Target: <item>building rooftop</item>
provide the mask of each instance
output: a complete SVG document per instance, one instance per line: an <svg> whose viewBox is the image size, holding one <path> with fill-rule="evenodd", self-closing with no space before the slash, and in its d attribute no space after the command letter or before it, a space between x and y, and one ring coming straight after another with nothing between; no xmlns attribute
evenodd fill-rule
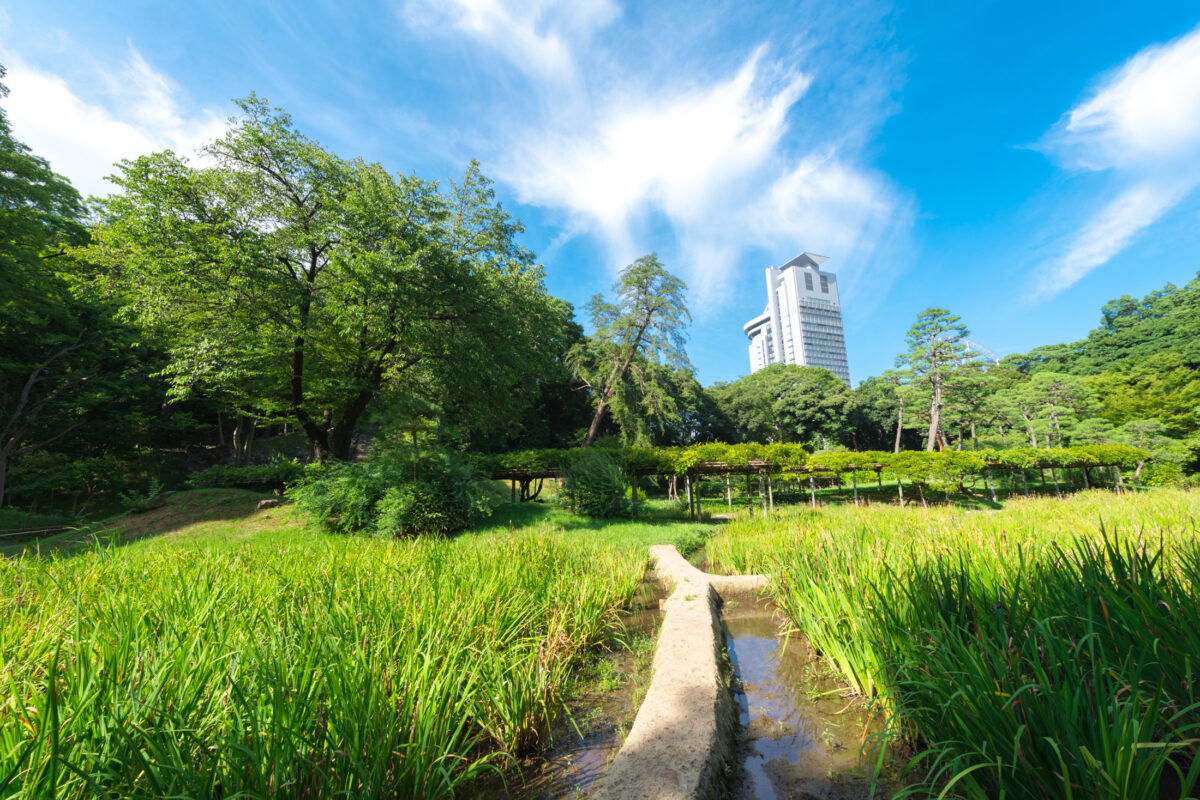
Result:
<svg viewBox="0 0 1200 800"><path fill-rule="evenodd" d="M783 270L793 266L798 267L817 267L829 259L829 257L808 252L804 252L782 265L779 269Z"/></svg>

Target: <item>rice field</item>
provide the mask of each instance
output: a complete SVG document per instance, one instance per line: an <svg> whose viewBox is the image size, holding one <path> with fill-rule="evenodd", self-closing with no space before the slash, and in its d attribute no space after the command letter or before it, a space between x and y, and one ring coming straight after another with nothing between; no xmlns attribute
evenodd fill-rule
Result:
<svg viewBox="0 0 1200 800"><path fill-rule="evenodd" d="M287 508L269 517L221 521L201 534L167 535L125 546L100 546L71 556L0 558L0 798L448 797L459 786L538 746L559 708L573 671L635 591L647 565L645 538L671 541L669 526L593 537L534 520L482 531L453 540L381 541L322 534Z"/></svg>
<svg viewBox="0 0 1200 800"><path fill-rule="evenodd" d="M888 720L888 739L905 742L914 752L911 795L974 798L1150 798L1195 796L1200 785L1200 493L1166 490L1142 494L1087 492L1062 500L1012 500L1001 513L909 508L789 510L768 518L741 516L707 544L707 559L730 572L764 571L772 577L772 594L791 622L843 676L851 689L874 697Z"/></svg>

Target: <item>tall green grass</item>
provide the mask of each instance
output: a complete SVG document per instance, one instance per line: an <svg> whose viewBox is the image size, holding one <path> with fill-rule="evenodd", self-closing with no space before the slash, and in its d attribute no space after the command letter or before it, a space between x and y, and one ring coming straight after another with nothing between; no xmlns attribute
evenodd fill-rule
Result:
<svg viewBox="0 0 1200 800"><path fill-rule="evenodd" d="M70 558L0 560L0 798L296 797L443 797L503 756L535 748L558 709L572 669L635 590L646 565L645 549L599 543L545 528L445 541L382 542L311 534L258 541L99 549Z"/></svg>
<svg viewBox="0 0 1200 800"><path fill-rule="evenodd" d="M708 559L740 571L767 571L777 600L791 621L858 691L878 695L891 718L890 730L922 748L920 770L949 796L976 798L1147 798L1194 796L1200 772L1200 548L1197 544L1200 495L1183 491L1121 496L1093 491L1067 500L1015 501L1005 512L957 514L947 509L835 509L738 520L708 543Z"/></svg>

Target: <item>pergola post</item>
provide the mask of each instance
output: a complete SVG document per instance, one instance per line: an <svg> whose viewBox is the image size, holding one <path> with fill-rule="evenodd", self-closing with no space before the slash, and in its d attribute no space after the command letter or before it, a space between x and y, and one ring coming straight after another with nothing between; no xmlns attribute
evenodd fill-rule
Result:
<svg viewBox="0 0 1200 800"><path fill-rule="evenodd" d="M812 508L815 509L815 481L814 474L810 469L809 473L810 495L810 503Z"/></svg>
<svg viewBox="0 0 1200 800"><path fill-rule="evenodd" d="M515 504L517 501L517 483L515 479L510 479L511 502Z"/></svg>
<svg viewBox="0 0 1200 800"><path fill-rule="evenodd" d="M852 470L852 477L854 500L855 506L858 507L859 503L859 499L857 483L857 469Z"/></svg>
<svg viewBox="0 0 1200 800"><path fill-rule="evenodd" d="M769 505L770 511L774 511L773 492L772 478L768 473L767 479L767 485Z"/></svg>
<svg viewBox="0 0 1200 800"><path fill-rule="evenodd" d="M748 470L746 476L746 489L748 509L753 510L753 501L751 487L751 479L750 472Z"/></svg>
<svg viewBox="0 0 1200 800"><path fill-rule="evenodd" d="M1090 490L1091 487L1088 475L1088 468L1085 464L1081 469L1082 471L1084 486L1086 490Z"/></svg>
<svg viewBox="0 0 1200 800"><path fill-rule="evenodd" d="M691 474L687 473L685 476L685 482L686 498L690 517L694 520L693 500L693 496Z"/></svg>
<svg viewBox="0 0 1200 800"><path fill-rule="evenodd" d="M727 497L728 512L732 514L732 506L731 483L728 472L725 475L725 485Z"/></svg>

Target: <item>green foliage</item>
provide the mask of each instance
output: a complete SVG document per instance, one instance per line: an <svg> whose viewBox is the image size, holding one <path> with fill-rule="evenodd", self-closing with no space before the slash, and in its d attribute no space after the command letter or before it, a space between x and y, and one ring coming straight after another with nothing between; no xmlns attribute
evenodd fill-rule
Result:
<svg viewBox="0 0 1200 800"><path fill-rule="evenodd" d="M827 369L789 364L774 364L730 383L718 383L709 390L720 411L730 420L740 440L777 443L790 442L811 445L821 436L841 441L847 431L847 416L852 396L846 384Z"/></svg>
<svg viewBox="0 0 1200 800"><path fill-rule="evenodd" d="M565 503L576 512L593 517L608 517L625 516L630 512L630 505L626 495L629 489L629 482L618 455L599 448L586 448L572 452L562 472L563 485L561 495Z"/></svg>
<svg viewBox="0 0 1200 800"><path fill-rule="evenodd" d="M544 346L566 326L569 307L545 294L542 270L515 240L521 227L500 208L476 163L449 190L411 175L390 175L380 165L340 158L296 130L289 115L252 96L240 102L243 115L224 137L207 146L208 166L194 167L175 153L164 152L121 163L115 180L121 191L108 198L88 256L104 266L103 281L131 319L163 336L170 356L166 371L176 398L204 389L245 413L296 420L319 457L349 458L356 425L384 397L436 417L455 412L455 425L468 429L504 421L507 407L490 400L530 386L546 355Z"/></svg>
<svg viewBox="0 0 1200 800"><path fill-rule="evenodd" d="M303 466L295 461L279 461L274 463L238 467L227 465L215 465L192 474L186 483L193 488L239 488L263 491L283 490L289 485L301 477L304 472Z"/></svg>
<svg viewBox="0 0 1200 800"><path fill-rule="evenodd" d="M626 444L643 444L636 423L650 416L678 421L674 399L669 392L670 374L663 366L691 369L684 348L685 330L691 319L686 306L686 283L666 270L653 253L636 260L622 270L615 285L616 303L609 303L599 294L588 303L594 334L570 350L567 360L576 376L591 390L595 411L583 446L590 446L599 435L601 420L610 409L616 414Z"/></svg>
<svg viewBox="0 0 1200 800"><path fill-rule="evenodd" d="M151 509L155 500L162 491L162 483L154 478L147 489L143 492L131 491L121 493L121 505L128 513L141 513Z"/></svg>
<svg viewBox="0 0 1200 800"><path fill-rule="evenodd" d="M905 369L905 376L911 388L918 389L921 395L929 400L930 424L925 449L930 452L935 448L941 424L941 412L947 401L946 390L959 366L967 359L968 353L964 340L970 333L959 317L942 308L929 308L919 314L916 322L909 330L906 336L908 350L896 358L896 366Z"/></svg>
<svg viewBox="0 0 1200 800"><path fill-rule="evenodd" d="M288 489L288 496L331 529L343 533L373 532L381 536L406 537L428 534L444 534L460 530L491 512L486 492L470 464L458 456L447 452L425 453L418 457L403 451L390 451L362 462L329 462L308 467L301 478Z"/></svg>
<svg viewBox="0 0 1200 800"><path fill-rule="evenodd" d="M817 472L841 473L857 467L859 471L881 468L893 475L921 484L935 484L941 488L961 485L967 476L981 474L990 467L1001 469L1033 469L1046 467L1115 466L1131 467L1146 459L1150 453L1135 447L1108 444L1058 448L1014 448L999 450L926 452L922 451L882 452L822 451L811 454L798 445L781 444L761 445L753 443L726 444L716 442L682 447L605 449L605 453L630 474L635 470L682 475L705 463L723 464L734 469L802 470L808 468ZM584 449L538 450L475 457L474 462L481 471L493 472L508 469L552 473L565 469Z"/></svg>

